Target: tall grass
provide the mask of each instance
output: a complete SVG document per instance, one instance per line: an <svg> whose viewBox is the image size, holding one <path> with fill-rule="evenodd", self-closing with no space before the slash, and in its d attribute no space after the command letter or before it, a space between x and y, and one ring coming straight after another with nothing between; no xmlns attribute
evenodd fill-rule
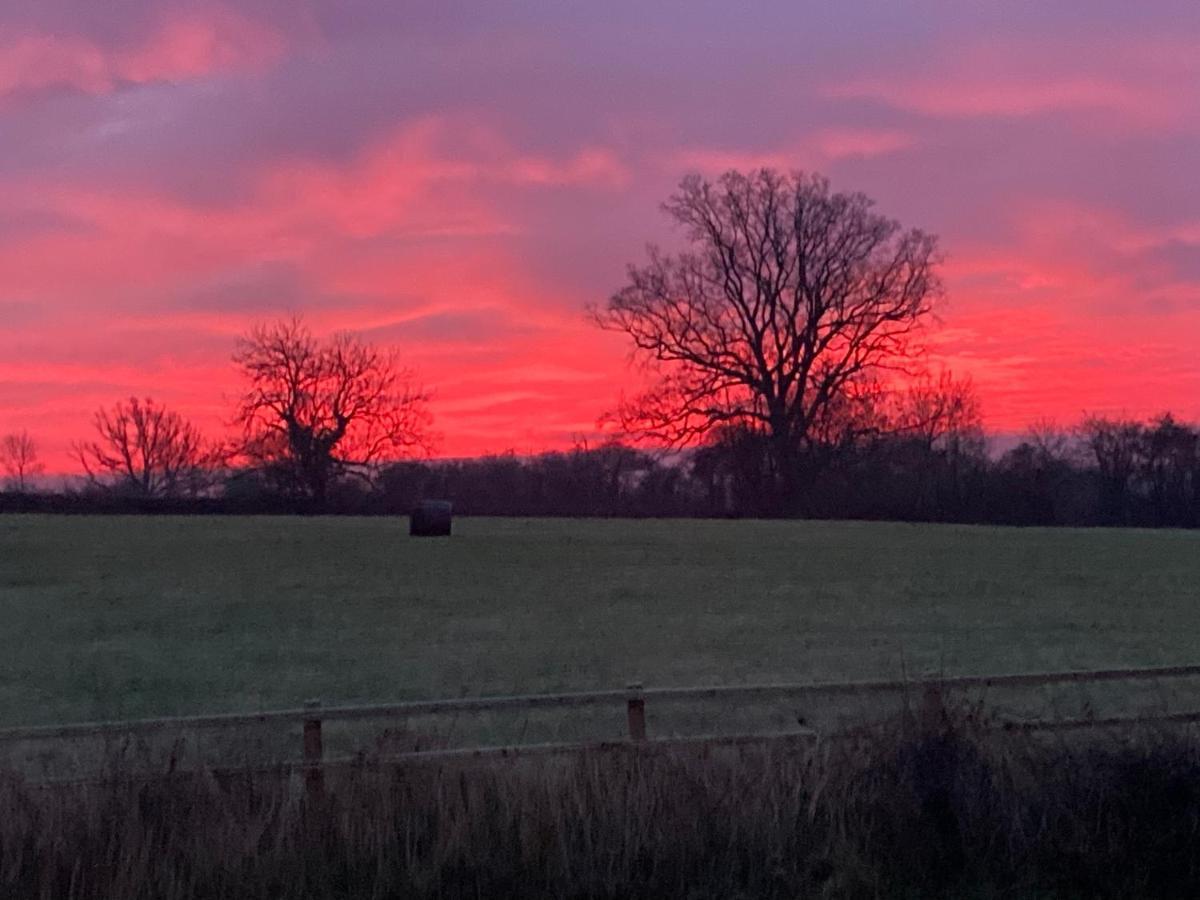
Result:
<svg viewBox="0 0 1200 900"><path fill-rule="evenodd" d="M942 714L871 730L849 739L783 751L755 748L690 754L622 753L484 767L429 766L331 773L324 796L310 800L285 778L268 775L203 775L55 790L7 782L0 791L0 894L16 898L159 898L684 897L1179 897L1200 895L1200 751L1180 733L1045 740L982 729L970 716Z"/></svg>

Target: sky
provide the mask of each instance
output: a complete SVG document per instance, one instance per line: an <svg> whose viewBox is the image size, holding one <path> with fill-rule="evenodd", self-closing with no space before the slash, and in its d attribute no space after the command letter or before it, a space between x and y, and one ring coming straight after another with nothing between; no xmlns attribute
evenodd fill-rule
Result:
<svg viewBox="0 0 1200 900"><path fill-rule="evenodd" d="M347 328L395 349L431 392L441 455L561 448L595 432L598 418L640 381L621 336L596 330L584 313L623 285L626 264L643 260L647 242L678 248L683 240L658 207L685 173L765 166L823 172L837 189L865 191L885 214L939 235L947 295L930 338L931 363L974 379L990 431L1014 434L1036 419L1075 422L1083 413L1200 416L1200 3L1187 2L986 3L964 0L851 3L433 2L278 0L174 3L144 0L4 0L0 5L0 433L28 429L51 471L70 471L69 444L87 436L92 411L133 394L154 397L215 434L225 428L239 383L230 359L237 337L255 323L299 312L318 334Z"/></svg>

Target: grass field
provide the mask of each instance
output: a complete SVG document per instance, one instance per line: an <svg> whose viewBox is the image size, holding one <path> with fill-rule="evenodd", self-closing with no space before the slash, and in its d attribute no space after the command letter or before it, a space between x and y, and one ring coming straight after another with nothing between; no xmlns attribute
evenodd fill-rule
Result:
<svg viewBox="0 0 1200 900"><path fill-rule="evenodd" d="M319 696L327 703L622 686L638 678L653 686L896 675L933 669L954 673L1195 662L1200 660L1200 534L1168 531L1056 530L822 522L458 520L451 540L409 539L406 520L327 518L135 518L0 516L0 725L281 707Z"/></svg>

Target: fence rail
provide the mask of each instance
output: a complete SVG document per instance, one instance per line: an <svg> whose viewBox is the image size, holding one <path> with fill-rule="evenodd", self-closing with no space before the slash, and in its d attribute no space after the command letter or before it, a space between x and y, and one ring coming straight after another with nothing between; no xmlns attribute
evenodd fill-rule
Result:
<svg viewBox="0 0 1200 900"><path fill-rule="evenodd" d="M525 755L559 754L620 747L655 748L701 744L719 745L831 737L806 728L791 731L718 736L712 735L647 739L646 714L647 703L720 699L759 700L776 697L812 697L824 695L918 692L925 696L941 696L961 690L1200 677L1200 665L1176 666L897 679L687 687L645 688L636 682L621 690L461 698L381 704L324 707L315 699L298 708L256 712L1 728L0 742L78 738L217 728L237 728L266 723L290 723L302 725L302 760L259 767L223 767L229 771L300 770L309 793L321 793L326 768L364 764L362 757L327 757L324 752L323 729L325 722L399 718L452 713L626 705L627 739L616 741L532 744L502 747L478 747L412 751L374 760L381 764L404 761L506 758ZM1200 712L1165 712L1097 718L998 722L997 727L1020 731L1037 731L1124 727L1154 723L1186 724L1200 722ZM87 783L96 779L56 779L49 783Z"/></svg>
<svg viewBox="0 0 1200 900"><path fill-rule="evenodd" d="M453 713L598 706L641 701L643 710L646 702L712 699L751 699L913 691L935 688L946 691L982 688L1025 687L1067 683L1091 683L1200 677L1200 664L1143 668L1124 668L905 679L649 688L634 684L622 690L472 697L379 704L319 707L321 720L378 719ZM1 728L0 741L85 737L112 733L133 735L157 731L243 727L274 722L302 723L311 719L313 706L248 713L236 713Z"/></svg>

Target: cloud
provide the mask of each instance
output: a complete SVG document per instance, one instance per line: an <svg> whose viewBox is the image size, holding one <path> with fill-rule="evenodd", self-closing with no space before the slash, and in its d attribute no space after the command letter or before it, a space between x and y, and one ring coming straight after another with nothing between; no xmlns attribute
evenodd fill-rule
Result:
<svg viewBox="0 0 1200 900"><path fill-rule="evenodd" d="M50 446L65 446L97 404L145 387L219 431L226 421L225 398L239 387L228 360L234 339L252 322L299 309L318 332L354 328L395 347L437 393L434 408L448 453L561 446L637 385L624 340L587 325L581 309L617 289L647 240L672 248L682 239L658 209L683 172L766 166L828 173L838 190L864 190L885 214L940 235L949 295L933 348L957 370L975 372L990 426L1012 430L1043 414L1070 421L1084 404L1200 416L1195 346L1200 343L1200 181L1192 176L1200 150L1200 22L1192 5L1095 2L1086 18L1053 3L1001 10L958 2L812 9L774 1L733 19L722 4L694 3L686 17L663 5L489 5L464 16L450 4L356 0L350 7L274 0L100 3L45 0L6 7L0 42L0 373L0 428L26 424Z"/></svg>
<svg viewBox="0 0 1200 900"><path fill-rule="evenodd" d="M1125 84L1095 77L1074 77L1049 81L1031 78L997 82L989 79L950 79L884 80L869 79L831 86L827 90L830 97L877 100L901 109L933 116L960 117L1018 117L1068 111L1117 113L1133 119L1159 118L1168 112L1156 94Z"/></svg>
<svg viewBox="0 0 1200 900"><path fill-rule="evenodd" d="M971 374L983 398L986 422L997 431L1016 431L1043 415L1074 422L1084 410L1104 414L1148 415L1168 407L1187 418L1200 414L1194 391L1200 387L1200 365L1190 347L1200 336L1200 273L1193 268L1196 253L1176 257L1182 238L1194 238L1194 226L1187 220L1159 226L1140 225L1108 208L1032 198L1014 207L1015 233L1006 249L980 248L952 259L945 271L951 302L944 314L945 327L932 336L933 357L957 372Z"/></svg>
<svg viewBox="0 0 1200 900"><path fill-rule="evenodd" d="M472 411L499 390L509 395L550 396L564 415L543 413L521 432L531 445L595 415L594 402L576 392L592 354L582 349L578 306L564 315L556 298L516 263L504 243L524 226L503 216L511 192L552 193L616 189L623 176L613 154L583 148L551 158L519 152L489 127L421 118L392 131L341 164L288 158L266 167L237 202L205 207L152 191L105 190L69 184L12 184L14 202L36 205L46 222L16 222L9 242L0 246L0 279L8 290L30 290L55 312L37 328L24 321L0 322L0 347L11 346L24 369L73 393L57 406L64 430L77 429L93 407L149 383L162 401L194 411L198 422L216 434L224 431L229 412L220 405L238 389L228 358L236 338L251 322L300 310L318 332L350 329L397 349L449 405L444 413L448 452L483 444L487 415ZM563 337L565 327L575 344L550 353L542 344ZM8 417L31 418L30 408L10 403ZM552 375L544 378L526 364L539 357ZM71 228L42 227L62 220ZM533 398L523 412L533 416Z"/></svg>
<svg viewBox="0 0 1200 900"><path fill-rule="evenodd" d="M586 148L568 160L558 161L534 158L520 158L508 165L502 177L507 177L519 184L557 186L580 185L595 185L605 187L624 187L630 180L629 172L612 151L601 148Z"/></svg>
<svg viewBox="0 0 1200 900"><path fill-rule="evenodd" d="M529 337L541 331L536 324L512 311L487 307L478 309L464 308L453 308L419 314L387 326L376 326L365 333L369 338L385 341L403 340L435 344L441 346L460 344L477 345L483 343L509 341L517 337Z"/></svg>
<svg viewBox="0 0 1200 900"><path fill-rule="evenodd" d="M497 186L621 187L628 177L612 151L587 147L564 159L514 154L499 135L483 126L428 116L404 125L360 153L349 166L334 166L312 161L285 163L270 171L263 182L263 194L292 220L323 221L359 238L399 229L405 237L455 238L512 233L518 227L486 202L483 194Z"/></svg>
<svg viewBox="0 0 1200 900"><path fill-rule="evenodd" d="M186 305L245 307L255 295L271 306L300 301L302 279L317 270L339 270L316 294L397 292L406 280L429 278L412 267L386 279L371 247L384 241L387 259L402 258L398 246L421 246L421 255L431 261L448 252L454 265L463 262L448 246L520 233L522 225L506 213L496 190L534 186L567 190L596 183L608 186L620 167L609 154L585 149L563 161L509 153L489 132L424 118L401 127L342 166L306 160L282 160L266 167L237 203L209 208L155 193L55 184L9 183L13 201L38 205L35 213L11 220L8 242L0 242L0 272L7 290L48 292L63 298L80 292L129 298L155 291L187 296ZM355 272L329 260L340 247L342 260L364 259L364 270ZM185 276L194 280L183 290L171 286ZM71 222L69 229L51 227L55 222Z"/></svg>
<svg viewBox="0 0 1200 900"><path fill-rule="evenodd" d="M880 129L841 127L816 129L813 133L787 142L784 146L776 149L754 150L696 148L673 153L668 162L669 168L714 173L735 169L742 171L763 168L771 168L787 171L798 169L821 169L843 160L882 157L914 147L918 143L915 135L896 129Z"/></svg>
<svg viewBox="0 0 1200 900"><path fill-rule="evenodd" d="M825 160L832 161L848 158L869 158L881 156L909 149L917 144L917 138L910 133L894 129L871 129L833 128L818 131L811 140L816 149Z"/></svg>
<svg viewBox="0 0 1200 900"><path fill-rule="evenodd" d="M217 7L164 20L146 36L127 47L108 47L82 36L0 29L0 96L58 88L68 88L91 94L111 93L123 85L185 80L223 71L257 71L278 61L284 50L283 38L274 30L224 7Z"/></svg>
<svg viewBox="0 0 1200 900"><path fill-rule="evenodd" d="M833 100L870 101L904 112L930 117L969 120L1069 117L1090 131L1126 133L1131 131L1189 129L1188 120L1196 110L1195 94L1175 87L1200 75L1200 64L1194 52L1194 40L1146 29L1137 33L1115 34L1081 31L1068 35L998 34L985 41L973 36L966 41L939 48L938 57L924 65L867 74L853 74L823 83L822 93Z"/></svg>

